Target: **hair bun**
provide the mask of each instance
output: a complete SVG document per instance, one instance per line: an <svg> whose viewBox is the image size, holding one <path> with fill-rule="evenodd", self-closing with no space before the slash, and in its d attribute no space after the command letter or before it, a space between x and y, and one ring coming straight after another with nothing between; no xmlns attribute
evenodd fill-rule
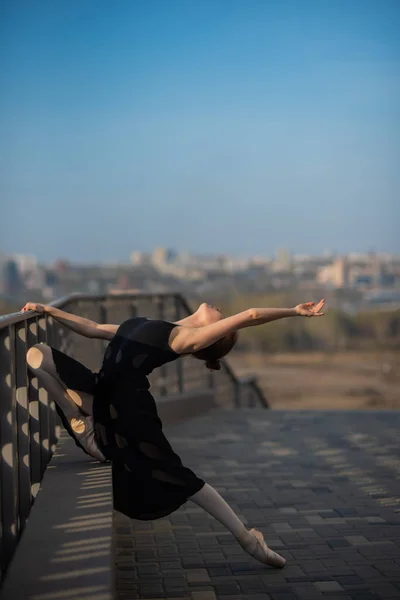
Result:
<svg viewBox="0 0 400 600"><path fill-rule="evenodd" d="M219 370L221 369L221 365L219 360L208 360L210 361L206 361L206 367L211 370Z"/></svg>

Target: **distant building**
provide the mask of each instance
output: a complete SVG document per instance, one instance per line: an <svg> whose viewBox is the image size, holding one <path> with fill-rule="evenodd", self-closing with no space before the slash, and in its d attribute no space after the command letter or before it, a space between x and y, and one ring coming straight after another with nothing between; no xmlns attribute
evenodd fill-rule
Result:
<svg viewBox="0 0 400 600"><path fill-rule="evenodd" d="M341 288L348 287L349 281L349 270L347 258L343 257L336 260L330 265L321 268L317 273L316 280L319 284L328 286L329 287Z"/></svg>
<svg viewBox="0 0 400 600"><path fill-rule="evenodd" d="M148 253L146 253L138 251L135 251L130 254L130 259L131 263L135 266L149 266L151 263L151 255Z"/></svg>
<svg viewBox="0 0 400 600"><path fill-rule="evenodd" d="M24 282L19 269L16 261L12 259L4 260L2 267L2 271L3 293L8 296L13 296L17 297L24 291L25 287Z"/></svg>
<svg viewBox="0 0 400 600"><path fill-rule="evenodd" d="M171 249L163 247L159 247L154 250L152 254L152 261L153 265L158 266L162 266L172 261L176 258L176 252Z"/></svg>
<svg viewBox="0 0 400 600"><path fill-rule="evenodd" d="M176 263L187 266L193 263L193 258L192 253L186 250L182 250L177 253L177 255L175 261Z"/></svg>
<svg viewBox="0 0 400 600"><path fill-rule="evenodd" d="M27 255L17 254L18 255L13 255L12 259L14 260L18 267L20 273L23 275L34 272L38 268L37 262L37 258L31 255Z"/></svg>
<svg viewBox="0 0 400 600"><path fill-rule="evenodd" d="M276 262L283 267L288 268L291 266L292 262L292 256L291 251L287 248L279 248L281 249L277 249L275 254L276 258Z"/></svg>
<svg viewBox="0 0 400 600"><path fill-rule="evenodd" d="M58 259L54 264L54 269L57 275L63 275L68 272L69 268L70 270L70 265L68 261L62 259Z"/></svg>
<svg viewBox="0 0 400 600"><path fill-rule="evenodd" d="M351 254L346 257L339 258L330 265L327 265L318 270L316 279L318 283L331 287L340 288L350 288L362 290L385 288L395 288L400 281L400 268L397 267L395 261L383 260L383 258L376 255Z"/></svg>

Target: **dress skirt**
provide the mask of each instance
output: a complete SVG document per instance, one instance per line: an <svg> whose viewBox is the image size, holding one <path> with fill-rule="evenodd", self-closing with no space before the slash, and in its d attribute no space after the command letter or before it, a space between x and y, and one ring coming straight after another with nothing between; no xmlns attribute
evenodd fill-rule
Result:
<svg viewBox="0 0 400 600"><path fill-rule="evenodd" d="M169 515L183 504L204 485L204 481L196 476L193 471L183 465L182 460L174 451L164 434L161 420L158 415L155 401L149 390L149 384L146 376L135 377L101 378L79 362L52 347L53 358L58 375L68 388L94 395L93 416L95 428L96 440L105 457L112 462L112 472L114 508L129 517L141 520L152 520ZM67 420L61 410L57 407L64 426L71 434L71 429Z"/></svg>
<svg viewBox="0 0 400 600"><path fill-rule="evenodd" d="M132 518L143 520L151 520L163 517L173 512L204 486L204 481L196 476L193 471L183 465L182 460L174 451L164 434L161 421L158 415L155 401L148 389L149 385L146 377L135 379L127 377L108 383L100 379L101 385L97 386L94 401L94 418L96 435L101 451L112 462L114 503L115 509Z"/></svg>

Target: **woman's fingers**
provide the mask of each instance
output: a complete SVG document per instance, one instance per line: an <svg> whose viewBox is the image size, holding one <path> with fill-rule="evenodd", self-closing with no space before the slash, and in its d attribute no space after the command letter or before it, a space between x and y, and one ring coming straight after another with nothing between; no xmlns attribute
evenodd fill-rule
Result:
<svg viewBox="0 0 400 600"><path fill-rule="evenodd" d="M297 314L308 317L319 316L325 316L321 311L325 304L325 299L321 299L316 305L315 302L310 302L304 303L297 305L296 310Z"/></svg>
<svg viewBox="0 0 400 600"><path fill-rule="evenodd" d="M311 310L313 314L319 314L323 307L324 307L325 301L323 300L321 300L318 304L314 306Z"/></svg>
<svg viewBox="0 0 400 600"><path fill-rule="evenodd" d="M21 310L21 312L32 311L38 312L40 313L44 312L44 305L30 302L29 302L25 304L25 305Z"/></svg>

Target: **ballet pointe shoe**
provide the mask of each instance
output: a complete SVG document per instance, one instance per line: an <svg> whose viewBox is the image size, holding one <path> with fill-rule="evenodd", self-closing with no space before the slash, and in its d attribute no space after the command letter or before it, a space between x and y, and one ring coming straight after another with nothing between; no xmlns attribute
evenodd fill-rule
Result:
<svg viewBox="0 0 400 600"><path fill-rule="evenodd" d="M241 545L245 551L261 563L278 568L282 568L286 563L286 559L275 552L268 547L264 540L263 534L259 531L255 529L252 529L248 532L252 538Z"/></svg>
<svg viewBox="0 0 400 600"><path fill-rule="evenodd" d="M55 408L65 429L74 440L77 446L89 455L101 462L106 462L107 460L100 450L96 441L93 424L93 418L90 416L85 416L73 402L66 400L65 406L55 399ZM68 417L65 411L67 411Z"/></svg>
<svg viewBox="0 0 400 600"><path fill-rule="evenodd" d="M76 440L86 453L101 462L106 462L107 460L100 450L96 441L93 423L93 418L90 416L83 416L83 415L78 418L73 418L70 423L73 434Z"/></svg>

